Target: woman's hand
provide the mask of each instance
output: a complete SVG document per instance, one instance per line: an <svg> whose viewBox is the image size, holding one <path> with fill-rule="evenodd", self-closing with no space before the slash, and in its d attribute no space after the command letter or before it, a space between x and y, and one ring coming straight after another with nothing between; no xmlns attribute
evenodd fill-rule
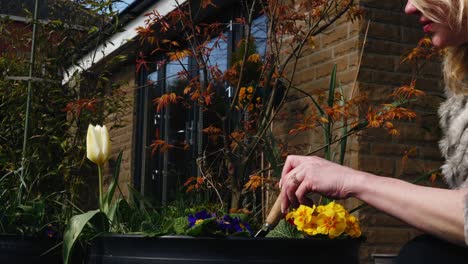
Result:
<svg viewBox="0 0 468 264"><path fill-rule="evenodd" d="M356 178L358 171L345 167L318 157L300 156L288 156L283 169L280 184L282 191L282 202L281 207L283 214L291 205L295 207L301 204L307 204L308 202L305 195L311 192L318 193L325 196L336 199L343 199L353 195Z"/></svg>

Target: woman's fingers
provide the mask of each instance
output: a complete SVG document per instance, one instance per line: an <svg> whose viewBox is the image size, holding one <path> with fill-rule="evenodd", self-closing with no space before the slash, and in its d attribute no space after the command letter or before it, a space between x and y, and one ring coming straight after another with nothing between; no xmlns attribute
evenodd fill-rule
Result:
<svg viewBox="0 0 468 264"><path fill-rule="evenodd" d="M287 174L292 170L298 166L301 162L300 159L303 157L299 156L289 155L286 159L285 164L283 167L280 181L279 185L281 189L286 180Z"/></svg>
<svg viewBox="0 0 468 264"><path fill-rule="evenodd" d="M296 191L295 192L295 196L299 203L302 204L310 204L314 201L312 201L306 195L311 192L312 186L310 186L309 182L308 182L304 180L298 187Z"/></svg>
<svg viewBox="0 0 468 264"><path fill-rule="evenodd" d="M294 207L298 205L298 201L295 193L303 178L304 177L298 176L301 172L300 168L296 167L283 176L282 194L283 193L284 194L283 198L282 209L283 214L291 205L294 206Z"/></svg>

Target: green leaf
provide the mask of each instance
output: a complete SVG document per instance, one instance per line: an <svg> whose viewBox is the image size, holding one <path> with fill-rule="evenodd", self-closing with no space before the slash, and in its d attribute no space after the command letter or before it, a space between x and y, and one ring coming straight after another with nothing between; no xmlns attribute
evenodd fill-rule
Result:
<svg viewBox="0 0 468 264"><path fill-rule="evenodd" d="M232 213L228 214L228 215L233 218L237 218L241 220L239 221L245 222L243 221L248 221L249 219L249 215L241 213Z"/></svg>
<svg viewBox="0 0 468 264"><path fill-rule="evenodd" d="M343 116L342 136L342 138L340 144L340 151L339 164L343 165L345 157L347 145L347 138L346 134L348 133L348 127L347 118ZM343 88L340 81L339 89L340 88L341 95L340 106L344 107L346 102L345 101Z"/></svg>
<svg viewBox="0 0 468 264"><path fill-rule="evenodd" d="M296 227L290 224L283 219L282 219L275 228L268 233L267 237L276 238L304 238L304 235L299 231L298 231Z"/></svg>
<svg viewBox="0 0 468 264"><path fill-rule="evenodd" d="M119 198L113 203L112 203L110 207L109 207L107 212L105 212L110 222L114 222L114 221L116 214L116 213L120 207L121 203L126 203L126 200Z"/></svg>
<svg viewBox="0 0 468 264"><path fill-rule="evenodd" d="M330 79L329 88L328 105L329 107L333 107L334 101L334 97L336 86L336 82L337 66L338 65L334 64L331 75Z"/></svg>
<svg viewBox="0 0 468 264"><path fill-rule="evenodd" d="M173 227L176 234L185 234L187 228L189 223L188 222L188 218L186 217L179 217L174 219Z"/></svg>
<svg viewBox="0 0 468 264"><path fill-rule="evenodd" d="M99 28L95 26L93 26L88 30L88 34L90 34L90 35L95 33L99 31Z"/></svg>
<svg viewBox="0 0 468 264"><path fill-rule="evenodd" d="M333 137L332 124L332 118L331 116L327 116L329 123L325 126L324 130L325 136L325 142L326 146L325 151L325 157L327 160L331 160L331 141ZM334 104L334 100L336 85L336 79L337 65L335 64L332 71L330 79L329 89L328 104L329 107L332 108Z"/></svg>
<svg viewBox="0 0 468 264"><path fill-rule="evenodd" d="M119 176L120 170L120 166L122 159L123 151L121 151L118 156L117 161L116 161L114 170L112 182L111 182L107 191L104 195L104 212L109 213L109 208L111 204L115 191L115 190L118 185Z"/></svg>
<svg viewBox="0 0 468 264"><path fill-rule="evenodd" d="M208 235L206 236L212 235L217 231L216 218L209 218L200 223L195 225L189 229L187 231L187 235L198 237L196 236L201 236Z"/></svg>
<svg viewBox="0 0 468 264"><path fill-rule="evenodd" d="M106 215L98 210L92 210L94 211L89 211L83 214L73 216L70 220L70 222L66 229L64 233L63 244L63 261L65 264L69 264L71 260L72 250L74 246L76 241L80 236L84 228L87 224L91 224L100 231L104 231L108 230L109 223Z"/></svg>

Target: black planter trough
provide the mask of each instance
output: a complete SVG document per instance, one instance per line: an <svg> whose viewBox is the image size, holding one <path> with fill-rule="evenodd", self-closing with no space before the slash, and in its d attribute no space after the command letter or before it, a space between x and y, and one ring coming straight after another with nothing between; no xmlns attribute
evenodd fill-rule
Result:
<svg viewBox="0 0 468 264"><path fill-rule="evenodd" d="M51 264L61 263L62 261L61 255L55 251L53 253L42 255L55 245L52 241L27 236L11 235L0 235L0 263L29 264L40 264L44 263Z"/></svg>
<svg viewBox="0 0 468 264"><path fill-rule="evenodd" d="M191 263L195 264L208 263L218 264L225 263L320 263L332 264L336 263L359 264L359 247L362 240L356 239L328 240L300 239L254 238L233 237L229 238L199 238L179 236L167 236L156 238L151 238L135 235L109 235L96 238L89 249L87 259L89 264L137 264L154 264L159 263L170 264Z"/></svg>

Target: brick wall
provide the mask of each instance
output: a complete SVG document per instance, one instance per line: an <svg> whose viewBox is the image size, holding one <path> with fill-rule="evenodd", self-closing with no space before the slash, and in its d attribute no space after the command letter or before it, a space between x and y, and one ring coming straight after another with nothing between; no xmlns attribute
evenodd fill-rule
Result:
<svg viewBox="0 0 468 264"><path fill-rule="evenodd" d="M110 171L113 171L113 167L119 153L123 151L122 161L120 171L119 185L124 195L128 197L128 189L127 184L133 185L133 156L135 144L134 143L134 129L136 117L135 116L134 102L135 88L135 76L134 65L128 65L130 66L121 67L112 74L112 82L122 84L122 88L126 90L129 102L128 108L124 112L122 127L116 128L110 130L110 135L112 146L112 156L109 163L109 167L106 171L106 175L104 179L104 186L106 186L110 183L111 177Z"/></svg>
<svg viewBox="0 0 468 264"><path fill-rule="evenodd" d="M330 76L334 65L336 64L338 69L337 78L341 82L345 95L349 98L357 74L359 53L359 43L360 23L350 23L343 19L339 19L336 23L329 27L325 33L314 37L315 48L305 47L302 58L299 61L294 78L294 85L298 88L307 93L311 94L315 91L328 89L330 80ZM273 133L278 136L281 140L291 145L304 144L308 144L301 150L303 154L323 146L324 142L322 130L303 132L296 135L288 134L295 124L301 122L295 116L302 114L309 114L314 107L311 100L302 93L292 90L289 95L287 104L283 107L279 115L279 120L274 123L273 129ZM349 166L356 167L357 163L358 146L356 137L349 137L347 157L344 163ZM295 149L294 154L302 154L296 150Z"/></svg>

